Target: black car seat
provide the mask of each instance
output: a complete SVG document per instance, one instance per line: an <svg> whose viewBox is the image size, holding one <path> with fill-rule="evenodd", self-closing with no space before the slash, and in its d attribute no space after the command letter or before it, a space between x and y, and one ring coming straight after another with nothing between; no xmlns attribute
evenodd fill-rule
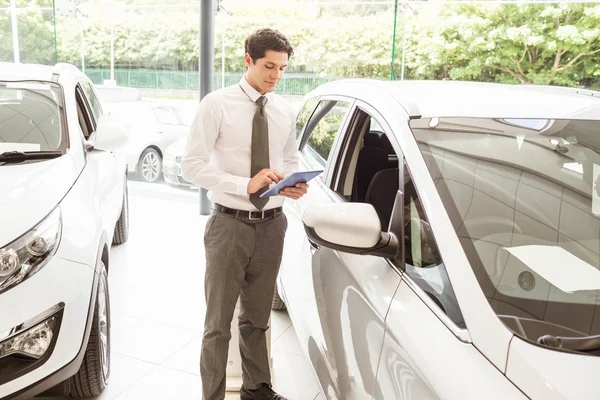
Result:
<svg viewBox="0 0 600 400"><path fill-rule="evenodd" d="M365 201L373 206L377 212L381 223L382 230L387 231L390 221L396 196L399 189L399 169L385 169L377 172L373 177L370 183L365 197Z"/></svg>
<svg viewBox="0 0 600 400"><path fill-rule="evenodd" d="M382 148L367 146L369 142L365 134L365 146L361 149L358 157L351 198L351 202L364 202L369 185L375 174L379 171L386 169L388 162L388 155Z"/></svg>

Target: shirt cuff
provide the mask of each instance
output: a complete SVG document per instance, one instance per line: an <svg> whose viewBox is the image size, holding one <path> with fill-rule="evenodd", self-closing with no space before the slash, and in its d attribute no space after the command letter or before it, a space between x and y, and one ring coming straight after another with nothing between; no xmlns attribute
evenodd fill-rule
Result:
<svg viewBox="0 0 600 400"><path fill-rule="evenodd" d="M236 194L241 195L248 195L248 186L250 179L250 178L241 177L237 177L236 188L237 191Z"/></svg>

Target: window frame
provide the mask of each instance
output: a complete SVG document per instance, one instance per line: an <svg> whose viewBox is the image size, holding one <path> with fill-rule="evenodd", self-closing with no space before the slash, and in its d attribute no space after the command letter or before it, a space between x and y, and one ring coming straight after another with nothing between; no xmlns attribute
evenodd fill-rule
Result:
<svg viewBox="0 0 600 400"><path fill-rule="evenodd" d="M79 82L75 86L75 96L76 102L78 107L81 107L85 121L87 125L88 131L88 137L83 136L85 140L90 140L96 131L97 127L96 121L94 119L88 103L85 96L83 89Z"/></svg>
<svg viewBox="0 0 600 400"><path fill-rule="evenodd" d="M81 88L84 98L88 105L89 111L92 117L95 121L96 127L104 113L101 103L91 83L84 79L82 79L76 84ZM100 115L96 116L94 111L95 109L94 103L97 105ZM89 96L85 88L87 86L89 89L90 94Z"/></svg>
<svg viewBox="0 0 600 400"><path fill-rule="evenodd" d="M347 96L333 96L320 96L309 118L303 128L298 145L298 150L303 156L305 162L313 167L318 167L323 168L323 179L328 188L330 187L332 176L332 167L337 157L337 153L341 137L345 136L348 127L349 117L353 113L355 101L355 99ZM343 102L349 105L348 110L344 116L338 129L338 133L333 141L330 153L324 165L322 165L316 160L311 160L308 158L316 158L312 155L308 155L303 151L312 133L312 129L310 132L305 131L308 125L309 125L315 116L315 112L320 104L325 101L330 101ZM317 163L320 165L313 165Z"/></svg>

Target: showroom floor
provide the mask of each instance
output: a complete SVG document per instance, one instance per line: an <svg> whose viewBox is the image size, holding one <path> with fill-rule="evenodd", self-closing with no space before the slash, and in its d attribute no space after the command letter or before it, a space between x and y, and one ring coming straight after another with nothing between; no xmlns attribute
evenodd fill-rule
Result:
<svg viewBox="0 0 600 400"><path fill-rule="evenodd" d="M192 400L201 399L201 383L199 375L199 359L204 310L203 284L204 255L202 238L206 217L198 215L198 192L187 192L160 185L150 185L138 182L130 182L130 237L127 243L113 248L109 274L112 318L112 370L109 386L98 400ZM321 397L315 378L299 346L293 327L286 312L273 312L271 325L274 389L293 400L312 400ZM228 394L227 399L238 399L239 395Z"/></svg>

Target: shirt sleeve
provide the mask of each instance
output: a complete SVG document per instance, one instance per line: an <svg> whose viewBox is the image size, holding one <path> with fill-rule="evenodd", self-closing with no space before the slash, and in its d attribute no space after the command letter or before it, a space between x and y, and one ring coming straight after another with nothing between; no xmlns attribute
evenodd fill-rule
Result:
<svg viewBox="0 0 600 400"><path fill-rule="evenodd" d="M218 99L213 96L207 95L201 102L198 110L190 129L182 161L182 175L184 179L199 187L209 190L241 195L247 195L247 189L250 178L236 176L217 169L209 163L211 154L218 138L223 117L221 108L216 104Z"/></svg>
<svg viewBox="0 0 600 400"><path fill-rule="evenodd" d="M299 155L296 142L296 119L295 112L292 106L290 104L290 125L289 134L286 143L284 147L283 168L282 174L286 177L298 170Z"/></svg>

